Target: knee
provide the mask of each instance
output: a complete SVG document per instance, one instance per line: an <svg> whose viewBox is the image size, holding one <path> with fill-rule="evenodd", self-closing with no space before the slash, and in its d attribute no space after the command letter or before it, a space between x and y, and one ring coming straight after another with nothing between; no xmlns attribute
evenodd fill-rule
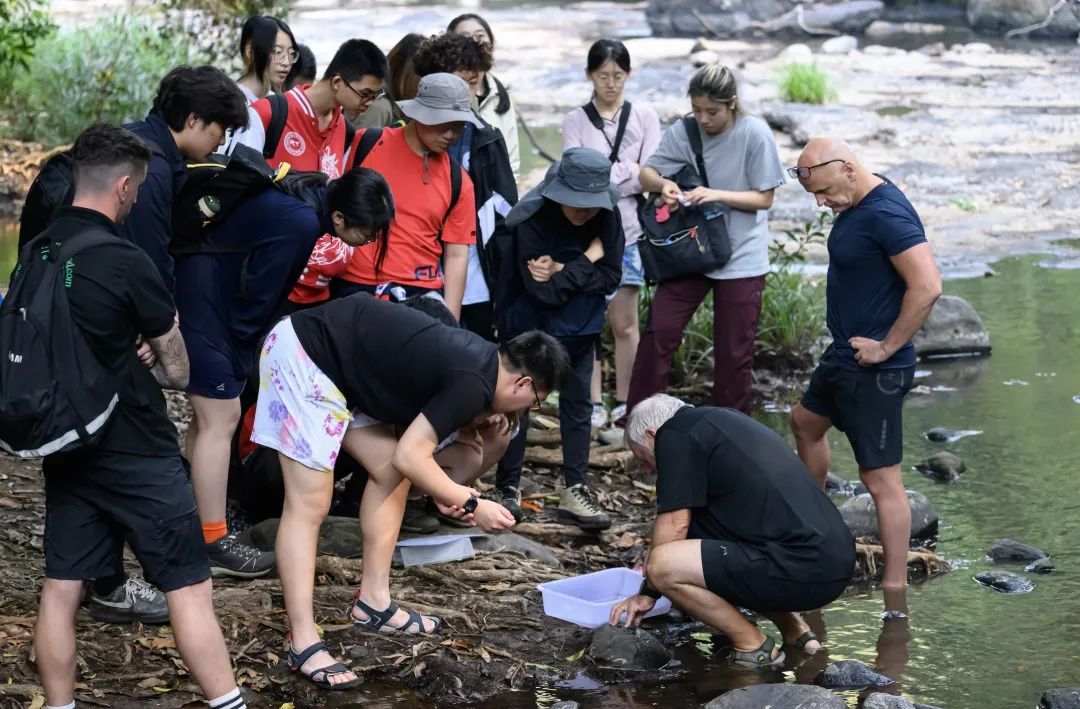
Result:
<svg viewBox="0 0 1080 709"><path fill-rule="evenodd" d="M615 314L614 311L609 319L610 326L615 339L620 340L636 337L639 335L639 326L636 313L628 314Z"/></svg>
<svg viewBox="0 0 1080 709"><path fill-rule="evenodd" d="M859 469L860 480L874 499L883 498L907 499L900 472L899 466L889 468L867 470Z"/></svg>
<svg viewBox="0 0 1080 709"><path fill-rule="evenodd" d="M665 550L663 545L650 551L646 567L646 574L651 586L660 592L666 592L678 579L678 570L677 565L673 563L672 555Z"/></svg>
<svg viewBox="0 0 1080 709"><path fill-rule="evenodd" d="M819 433L820 426L814 426L809 413L802 406L798 406L793 407L789 417L789 424L792 432L796 439L803 441L815 441L823 438L823 433Z"/></svg>
<svg viewBox="0 0 1080 709"><path fill-rule="evenodd" d="M77 607L81 603L84 593L84 582L77 580L66 580L46 578L43 583L41 594L43 603L48 600L61 605Z"/></svg>
<svg viewBox="0 0 1080 709"><path fill-rule="evenodd" d="M332 499L332 489L325 492L321 490L317 491L308 491L302 494L292 495L287 495L283 514L290 513L299 521L318 527L329 512Z"/></svg>

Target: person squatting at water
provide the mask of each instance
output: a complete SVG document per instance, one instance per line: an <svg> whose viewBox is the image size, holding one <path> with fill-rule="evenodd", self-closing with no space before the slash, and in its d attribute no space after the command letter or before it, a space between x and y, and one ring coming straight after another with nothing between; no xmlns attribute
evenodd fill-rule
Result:
<svg viewBox="0 0 1080 709"><path fill-rule="evenodd" d="M883 588L906 587L911 513L901 474L902 446L902 403L914 380L915 351L911 339L926 319L942 290L941 277L919 216L902 192L890 181L869 171L842 140L820 136L807 144L791 174L818 203L838 215L828 239L829 262L826 290L826 319L833 341L822 356L800 403L791 411L790 424L796 439L799 455L823 488L830 463L830 448L825 434L832 425L845 432L858 463L860 478L874 500L885 558Z"/></svg>
<svg viewBox="0 0 1080 709"><path fill-rule="evenodd" d="M289 655L291 668L323 689L342 689L356 685L360 678L330 656L316 629L312 604L318 531L332 500L334 465L342 447L369 473L360 508L363 572L349 616L356 627L381 633L431 634L440 630L442 619L399 608L390 598L390 567L411 483L430 494L444 514L468 519L487 532L504 530L515 524L510 512L468 486L504 452L514 425L510 418L559 388L568 368L566 351L556 339L539 332L527 332L499 347L462 328L449 328L419 311L361 293L296 313L278 323L266 338L260 362L260 388L252 441L278 451L285 482L285 503L276 540L277 563L290 623ZM463 459L447 473L433 457L441 446L457 447ZM464 440L459 431L473 425L472 440ZM496 419L485 438L478 428Z"/></svg>
<svg viewBox="0 0 1080 709"><path fill-rule="evenodd" d="M657 394L639 403L630 413L624 434L636 458L655 475L658 510L641 591L613 606L610 623L636 627L662 593L684 611L727 635L732 640L734 664L764 669L782 664L786 658L774 641L744 617L738 608L746 608L767 616L781 632L783 642L813 654L821 645L797 612L818 609L839 597L851 579L856 559L853 536L839 512L783 438L764 425L733 409L689 406L672 396Z"/></svg>

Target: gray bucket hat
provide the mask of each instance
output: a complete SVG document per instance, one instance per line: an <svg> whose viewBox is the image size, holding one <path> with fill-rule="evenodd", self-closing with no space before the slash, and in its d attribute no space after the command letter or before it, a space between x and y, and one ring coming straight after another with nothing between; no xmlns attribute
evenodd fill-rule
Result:
<svg viewBox="0 0 1080 709"><path fill-rule="evenodd" d="M531 216L539 209L545 198L557 203L576 208L598 208L614 211L620 198L618 187L610 181L611 164L607 157L592 148L574 147L563 153L562 158L550 167L543 181L527 193L511 211L506 220L508 225L515 226Z"/></svg>
<svg viewBox="0 0 1080 709"><path fill-rule="evenodd" d="M456 122L468 122L478 127L483 125L471 110L469 90L467 83L457 75L446 73L436 73L421 78L415 100L398 101L398 105L406 116L426 125L437 125Z"/></svg>

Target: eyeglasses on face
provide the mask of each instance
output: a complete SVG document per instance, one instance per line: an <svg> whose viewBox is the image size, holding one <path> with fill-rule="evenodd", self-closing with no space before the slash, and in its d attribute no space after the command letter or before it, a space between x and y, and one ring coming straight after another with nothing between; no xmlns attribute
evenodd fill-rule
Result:
<svg viewBox="0 0 1080 709"><path fill-rule="evenodd" d="M542 402L538 394L538 392L532 379L530 377L530 386L532 389L534 395L535 403L529 406L531 412L539 412L542 407Z"/></svg>
<svg viewBox="0 0 1080 709"><path fill-rule="evenodd" d="M369 104L373 102L384 95L384 90L372 91L367 89L360 91L356 89L342 77L338 77L342 79L343 84L358 97L363 104Z"/></svg>
<svg viewBox="0 0 1080 709"><path fill-rule="evenodd" d="M594 74L593 77L596 82L606 85L618 86L623 84L627 81L628 76L624 74L613 75L601 74Z"/></svg>
<svg viewBox="0 0 1080 709"><path fill-rule="evenodd" d="M288 49L281 47L275 47L270 54L270 58L275 61L280 61L285 60L291 65L296 63L299 58L299 52L295 49Z"/></svg>
<svg viewBox="0 0 1080 709"><path fill-rule="evenodd" d="M796 167L787 168L788 175L793 178L804 179L809 178L813 170L826 165L836 162L847 162L842 159L832 159L812 166Z"/></svg>

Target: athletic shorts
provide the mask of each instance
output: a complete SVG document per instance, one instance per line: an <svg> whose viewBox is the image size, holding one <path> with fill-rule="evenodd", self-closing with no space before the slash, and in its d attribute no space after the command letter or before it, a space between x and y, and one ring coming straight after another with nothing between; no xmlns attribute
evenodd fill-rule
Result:
<svg viewBox="0 0 1080 709"><path fill-rule="evenodd" d="M701 560L707 589L736 606L762 613L807 611L823 607L840 596L846 588L849 579L806 582L774 577L770 560L763 552L740 543L723 540L701 539Z"/></svg>
<svg viewBox="0 0 1080 709"><path fill-rule="evenodd" d="M62 580L88 580L122 573L123 542L127 541L142 567L146 579L165 593L196 584L210 578L210 569L188 473L179 455L161 458L90 450L50 456L43 463L46 493L45 545L45 577Z"/></svg>
<svg viewBox="0 0 1080 709"><path fill-rule="evenodd" d="M813 413L828 418L835 427L845 433L851 445L859 467L866 471L900 464L903 452L902 404L914 381L914 366L896 369L849 369L831 363L821 362L812 374L809 385L801 400L802 406Z"/></svg>
<svg viewBox="0 0 1080 709"><path fill-rule="evenodd" d="M187 393L214 399L224 400L238 398L243 390L250 373L237 367L235 355L232 350L197 330L189 328L182 328L190 366L190 375Z"/></svg>
<svg viewBox="0 0 1080 709"><path fill-rule="evenodd" d="M332 473L345 435L349 429L370 427L383 422L359 411L349 409L345 397L329 377L313 362L300 343L290 320L286 318L279 322L265 339L260 358L260 387L251 439L255 443L276 450L287 457L315 470ZM456 432L439 444L438 451L456 440Z"/></svg>

